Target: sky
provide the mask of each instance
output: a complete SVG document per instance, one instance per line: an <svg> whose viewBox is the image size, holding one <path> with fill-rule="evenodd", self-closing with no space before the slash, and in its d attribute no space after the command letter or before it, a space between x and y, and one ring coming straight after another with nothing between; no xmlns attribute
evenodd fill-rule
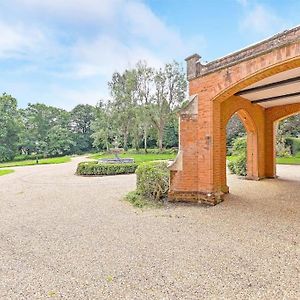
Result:
<svg viewBox="0 0 300 300"><path fill-rule="evenodd" d="M29 103L41 102L69 110L78 104L95 104L101 99L106 99L110 96L107 84L114 72L133 67L138 60L146 60L149 65L157 68L175 59L185 67L185 57L195 53L201 54L202 62L208 62L247 46L286 29L296 26L300 23L300 1L296 0L265 0L102 0L0 0L0 93L6 92L17 98L20 107L24 107Z"/></svg>

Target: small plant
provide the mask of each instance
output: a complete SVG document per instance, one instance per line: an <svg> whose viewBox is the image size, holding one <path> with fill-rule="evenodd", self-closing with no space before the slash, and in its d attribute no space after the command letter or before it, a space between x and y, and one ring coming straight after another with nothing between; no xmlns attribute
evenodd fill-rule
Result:
<svg viewBox="0 0 300 300"><path fill-rule="evenodd" d="M161 204L158 202L149 201L149 199L147 199L136 191L131 191L133 192L130 192L126 195L125 200L129 202L135 207L139 208L152 207L160 207Z"/></svg>
<svg viewBox="0 0 300 300"><path fill-rule="evenodd" d="M242 137L236 139L233 144L232 153L235 158L228 163L228 167L231 173L242 176L246 176L247 174L247 144L246 137Z"/></svg>
<svg viewBox="0 0 300 300"><path fill-rule="evenodd" d="M78 164L76 172L77 175L94 175L99 176L112 175L125 174L129 174L134 173L137 167L137 164L133 163L128 164L122 163L119 164L99 163L96 161L92 162L82 162Z"/></svg>

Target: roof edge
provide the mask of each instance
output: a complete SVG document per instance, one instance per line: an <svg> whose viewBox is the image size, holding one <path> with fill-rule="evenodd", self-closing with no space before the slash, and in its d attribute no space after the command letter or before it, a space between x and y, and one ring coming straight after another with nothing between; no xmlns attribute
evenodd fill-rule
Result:
<svg viewBox="0 0 300 300"><path fill-rule="evenodd" d="M247 60L272 51L272 50L300 41L300 25L297 26L279 33L271 37L252 45L212 61L206 64L202 64L199 60L201 58L198 54L194 54L186 58L187 64L187 68L188 80L191 80L200 77L227 67L235 65L245 60Z"/></svg>

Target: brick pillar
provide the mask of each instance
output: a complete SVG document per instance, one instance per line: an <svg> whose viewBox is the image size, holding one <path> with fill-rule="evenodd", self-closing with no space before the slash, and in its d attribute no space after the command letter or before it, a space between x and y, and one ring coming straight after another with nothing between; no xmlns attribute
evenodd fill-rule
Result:
<svg viewBox="0 0 300 300"><path fill-rule="evenodd" d="M210 204L214 205L222 201L224 192L228 192L228 188L224 186L224 182L221 178L227 164L221 165L225 155L221 155L225 148L226 139L220 139L220 135L225 133L220 128L220 118L218 119L213 112L213 106L211 102L204 97L198 102L198 96L193 96L187 107L180 112L180 147L178 155L175 161L170 167L171 174L169 196L170 201L185 201ZM212 118L216 118L217 122L213 122Z"/></svg>
<svg viewBox="0 0 300 300"><path fill-rule="evenodd" d="M225 193L229 193L229 187L227 186L226 163L226 139L227 137L226 132L227 120L223 117L223 113L220 103L214 103L212 110L212 135L211 137L212 143L210 146L210 151L212 151L212 158L211 162L212 168L212 178L213 176L212 185L212 189L215 194L221 197Z"/></svg>
<svg viewBox="0 0 300 300"><path fill-rule="evenodd" d="M194 198L194 194L198 189L198 100L197 96L191 96L189 104L183 109L181 111L179 115L179 152L173 164L169 167L170 171L170 183L169 196L170 200L177 201L184 200L189 201Z"/></svg>
<svg viewBox="0 0 300 300"><path fill-rule="evenodd" d="M276 136L275 131L276 125L273 121L266 118L265 123L265 177L270 178L275 178L276 176Z"/></svg>

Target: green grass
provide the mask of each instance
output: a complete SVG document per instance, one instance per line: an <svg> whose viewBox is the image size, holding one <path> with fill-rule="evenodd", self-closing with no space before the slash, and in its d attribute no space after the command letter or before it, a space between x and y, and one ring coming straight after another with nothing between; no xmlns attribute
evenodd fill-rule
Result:
<svg viewBox="0 0 300 300"><path fill-rule="evenodd" d="M278 164L295 165L300 165L300 157L277 157L276 159L276 163ZM233 156L227 156L227 160L230 161L234 160L236 158Z"/></svg>
<svg viewBox="0 0 300 300"><path fill-rule="evenodd" d="M0 168L12 167L25 166L37 165L35 160L25 160L23 161L15 161L10 162L0 163ZM71 160L70 157L66 156L63 157L47 158L39 160L39 165L44 164L57 164L69 162Z"/></svg>
<svg viewBox="0 0 300 300"><path fill-rule="evenodd" d="M14 172L14 170L7 169L9 170L0 170L0 176L6 175Z"/></svg>
<svg viewBox="0 0 300 300"><path fill-rule="evenodd" d="M300 157L281 157L276 159L277 163L277 164L281 164L294 165L300 165Z"/></svg>
<svg viewBox="0 0 300 300"><path fill-rule="evenodd" d="M122 158L133 158L135 161L135 163L140 164L144 162L152 161L157 160L171 160L175 158L176 156L176 154L170 154L166 153L158 154L154 154L150 153L146 154L135 154L128 153L124 154L120 154L119 157ZM111 154L92 154L94 155L90 155L89 158L93 159L112 158L115 156Z"/></svg>

